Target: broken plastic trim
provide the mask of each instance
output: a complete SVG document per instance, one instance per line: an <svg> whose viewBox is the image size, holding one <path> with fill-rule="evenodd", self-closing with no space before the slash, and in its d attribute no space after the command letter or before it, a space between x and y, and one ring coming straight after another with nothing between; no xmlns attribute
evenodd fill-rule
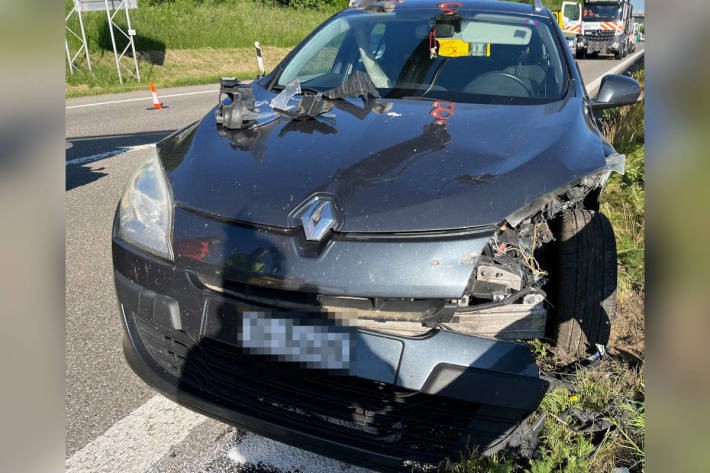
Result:
<svg viewBox="0 0 710 473"><path fill-rule="evenodd" d="M218 107L215 113L216 123L223 126L226 129L234 130L248 128L255 124L264 124L278 117L270 108L266 113L261 113L258 107L266 102L255 103L254 90L250 84L241 83L237 77L229 78L225 77L220 80L220 91L218 101ZM228 96L230 100L229 104L222 103L224 94Z"/></svg>
<svg viewBox="0 0 710 473"><path fill-rule="evenodd" d="M366 101L372 97L379 99L380 95L369 76L361 71L356 71L340 86L326 91L304 96L298 103L293 103L295 95L305 92L297 78L292 81L270 102L270 106L277 112L294 119L303 119L315 117L333 109L332 101L348 97L359 97Z"/></svg>
<svg viewBox="0 0 710 473"><path fill-rule="evenodd" d="M244 128L248 122L256 120L257 116L255 109L255 104L254 91L251 85L240 83L237 77L230 78L224 77L220 79L219 105L216 114L216 120L217 124L222 124L225 128L232 129ZM223 95L227 95L232 103L226 104L222 103Z"/></svg>

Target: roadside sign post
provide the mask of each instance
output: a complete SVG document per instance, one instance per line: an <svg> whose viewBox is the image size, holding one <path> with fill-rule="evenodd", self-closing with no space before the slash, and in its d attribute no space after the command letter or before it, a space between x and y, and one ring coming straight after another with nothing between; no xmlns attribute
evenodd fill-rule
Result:
<svg viewBox="0 0 710 473"><path fill-rule="evenodd" d="M76 8L81 16L81 11L105 11L107 16L109 31L112 43L118 76L121 84L123 84L122 67L130 74L140 82L140 75L134 40L136 32L132 29L130 20L129 9L137 9L137 0L74 0ZM128 40L128 43L119 55L116 43L116 31L121 34ZM115 21L116 16L122 9L125 13L127 28L127 32L122 29ZM130 47L133 57L133 67L129 67L121 62ZM81 25L83 34L83 24L79 15ZM87 59L88 61L88 48L86 48Z"/></svg>
<svg viewBox="0 0 710 473"><path fill-rule="evenodd" d="M125 66L126 70L140 82L140 76L137 58L135 51L134 39L135 30L132 30L130 22L128 0L120 0L112 15L110 10L115 1L104 0L109 25L109 29L114 51L115 60L120 83L123 84L121 69L122 63L119 61L123 58L129 47L132 49L135 69L135 73L129 68ZM128 39L128 43L119 56L116 45L114 29L118 30L122 34ZM114 19L122 7L124 8L127 24L128 33L124 31L115 23Z"/></svg>
<svg viewBox="0 0 710 473"><path fill-rule="evenodd" d="M80 5L78 0L73 0L73 7L65 19L65 29L75 37L81 41L81 45L74 56L71 55L67 37L65 32L65 47L71 75L75 70L79 71L76 61L82 50L85 55L89 71L91 71L91 65L86 37ZM79 23L81 36L80 36L69 27L68 23L73 14L77 15Z"/></svg>

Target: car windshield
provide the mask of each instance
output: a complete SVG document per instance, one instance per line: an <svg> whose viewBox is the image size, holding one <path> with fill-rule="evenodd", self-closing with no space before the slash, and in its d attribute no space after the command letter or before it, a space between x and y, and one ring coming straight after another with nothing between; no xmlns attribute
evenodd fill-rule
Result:
<svg viewBox="0 0 710 473"><path fill-rule="evenodd" d="M399 8L388 13L347 10L325 24L306 42L301 45L287 63L282 66L275 85L281 89L297 78L303 88L325 91L341 86L358 71L367 76L382 98L413 98L473 103L537 104L559 100L566 89L568 73L555 35L549 20L518 15L460 10L457 14L447 14L435 9Z"/></svg>
<svg viewBox="0 0 710 473"><path fill-rule="evenodd" d="M621 18L621 7L615 4L613 5L587 5L584 10L583 16L583 20L590 21L595 21L616 20Z"/></svg>

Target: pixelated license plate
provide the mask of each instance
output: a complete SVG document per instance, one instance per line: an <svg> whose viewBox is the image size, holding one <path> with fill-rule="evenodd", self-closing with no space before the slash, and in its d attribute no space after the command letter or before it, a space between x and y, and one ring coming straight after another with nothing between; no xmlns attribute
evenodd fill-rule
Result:
<svg viewBox="0 0 710 473"><path fill-rule="evenodd" d="M241 329L238 335L238 345L255 354L272 356L282 361L294 362L304 364L309 368L332 369L347 369L350 365L354 331L350 328L330 325L318 325L316 321L312 324L298 318L281 318L255 311L241 313Z"/></svg>
<svg viewBox="0 0 710 473"><path fill-rule="evenodd" d="M350 368L353 357L356 334L354 327L340 326L319 314L311 314L261 311L255 308L236 304L218 298L208 298L203 323L201 329L201 335L241 347L251 354L270 356L282 361L298 363L310 368L337 370L346 370Z"/></svg>

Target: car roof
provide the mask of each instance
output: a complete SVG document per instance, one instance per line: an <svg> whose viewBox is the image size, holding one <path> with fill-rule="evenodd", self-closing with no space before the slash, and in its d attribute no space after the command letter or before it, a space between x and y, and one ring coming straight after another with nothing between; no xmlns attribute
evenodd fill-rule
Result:
<svg viewBox="0 0 710 473"><path fill-rule="evenodd" d="M531 3L520 3L516 1L508 0L459 0L456 2L442 2L445 3L459 3L462 9L476 9L508 13L526 14L533 16L547 16L544 11L536 11ZM422 8L435 8L442 3L440 0L403 0L400 2L394 2L395 9ZM380 4L383 2L377 2L374 4Z"/></svg>

